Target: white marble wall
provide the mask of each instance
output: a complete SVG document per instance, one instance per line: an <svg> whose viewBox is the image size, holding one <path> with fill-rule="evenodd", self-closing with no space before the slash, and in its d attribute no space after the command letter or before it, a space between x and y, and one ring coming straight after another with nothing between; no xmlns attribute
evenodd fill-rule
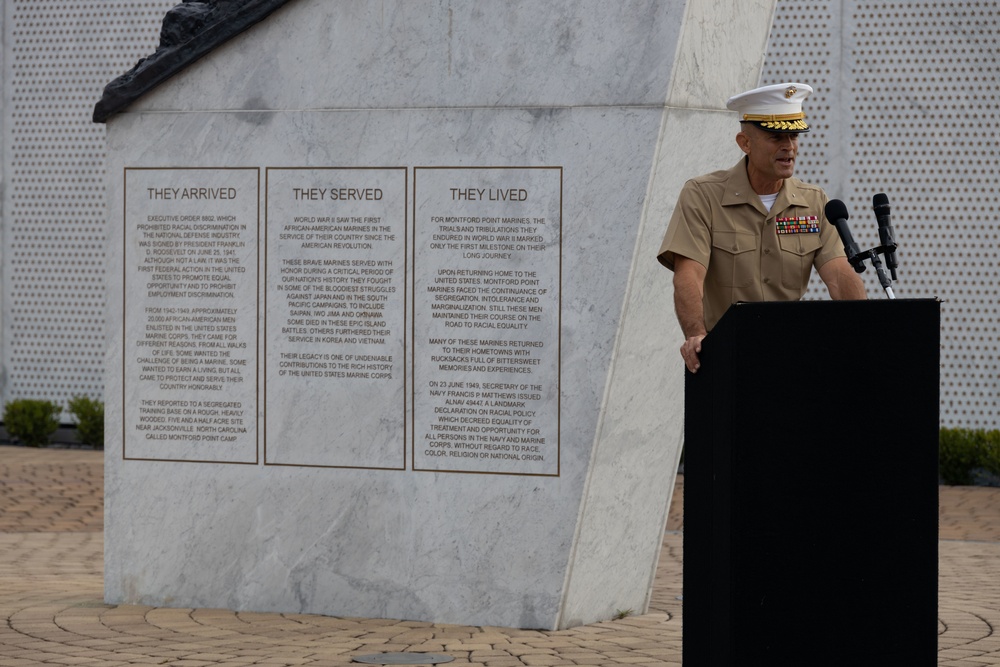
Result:
<svg viewBox="0 0 1000 667"><path fill-rule="evenodd" d="M109 257L105 588L108 602L302 612L555 629L610 618L617 609L646 609L682 436L682 375L668 274L653 259L674 199L684 178L735 162L735 121L722 109L729 94L756 84L774 3L563 0L541 4L400 0L383 2L299 0L181 73L108 122ZM406 264L406 299L389 336L407 358L396 390L357 396L355 385L310 379L313 392L303 395L332 426L280 429L281 394L281 328L272 328L277 296L267 285L293 249L275 250L278 215L268 183L276 168L314 169L404 168L409 201L403 243L408 253L424 231L417 168L559 168L559 225L542 252L510 259L512 267L534 271L559 289L536 333L547 341L545 354L537 353L547 391L538 401L548 435L544 467L429 469L416 454L424 357L430 348L411 291L421 276ZM239 333L257 346L252 361L256 392L238 394L256 405L256 451L215 457L209 444L180 452L136 439L136 401L158 392L125 371L136 353L135 311L144 305L131 243L139 216L126 206L142 194L123 178L136 169L251 168L260 172L257 240L260 252L243 260L256 263L258 331ZM396 455L359 464L329 454L346 438ZM555 186L542 178L531 181L551 194Z"/></svg>

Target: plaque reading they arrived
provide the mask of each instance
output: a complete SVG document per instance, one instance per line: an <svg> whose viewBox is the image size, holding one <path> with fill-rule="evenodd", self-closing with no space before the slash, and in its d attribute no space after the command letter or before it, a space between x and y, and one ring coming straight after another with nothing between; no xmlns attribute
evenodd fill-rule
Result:
<svg viewBox="0 0 1000 667"><path fill-rule="evenodd" d="M206 462L257 463L257 367L259 169L183 169L129 168L125 170L124 297L124 457L130 459L176 460Z"/></svg>

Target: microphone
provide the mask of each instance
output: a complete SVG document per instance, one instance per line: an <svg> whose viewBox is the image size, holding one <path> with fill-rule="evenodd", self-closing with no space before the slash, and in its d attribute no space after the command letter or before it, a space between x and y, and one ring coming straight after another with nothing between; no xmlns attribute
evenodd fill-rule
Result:
<svg viewBox="0 0 1000 667"><path fill-rule="evenodd" d="M865 268L858 245L854 240L848 225L849 214L846 206L841 200L829 200L825 207L825 214L829 222L835 226L842 241L847 259L857 273L863 272Z"/></svg>
<svg viewBox="0 0 1000 667"><path fill-rule="evenodd" d="M890 208L887 195L882 192L873 196L873 207L877 220L880 242L883 247L886 258L886 264L890 271L893 280L897 279L896 270L898 264L895 252L896 246L891 220Z"/></svg>

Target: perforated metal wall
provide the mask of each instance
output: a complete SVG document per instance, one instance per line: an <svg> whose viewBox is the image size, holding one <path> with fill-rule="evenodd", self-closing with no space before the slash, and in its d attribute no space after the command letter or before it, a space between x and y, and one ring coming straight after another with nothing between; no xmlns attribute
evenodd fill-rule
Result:
<svg viewBox="0 0 1000 667"><path fill-rule="evenodd" d="M3 399L36 398L62 402L78 393L102 399L105 345L104 330L104 231L106 206L104 192L104 126L91 123L92 109L106 84L156 49L163 15L178 0L4 0L3 5L4 51L3 280Z"/></svg>
<svg viewBox="0 0 1000 667"><path fill-rule="evenodd" d="M941 416L943 426L1000 428L998 317L1000 306L1000 242L998 166L1000 159L1000 55L1000 10L994 1L818 2L779 0L762 80L763 84L794 80L812 84L818 91L807 103L807 115L817 129L801 138L799 177L823 186L831 196L847 202L854 235L863 249L879 245L871 196L886 192L891 204L900 265L894 290L898 298L943 298ZM893 340L907 335L907 322L900 322L894 331L872 331L872 343L891 353ZM870 298L887 298L870 267L864 275ZM874 392L894 390L889 378L873 375L866 388ZM826 294L818 280L809 288L811 298Z"/></svg>

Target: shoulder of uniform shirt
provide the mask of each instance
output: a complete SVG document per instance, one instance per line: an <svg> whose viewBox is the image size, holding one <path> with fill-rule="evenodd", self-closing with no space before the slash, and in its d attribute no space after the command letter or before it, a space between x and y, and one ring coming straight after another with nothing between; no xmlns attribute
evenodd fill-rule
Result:
<svg viewBox="0 0 1000 667"><path fill-rule="evenodd" d="M802 181L795 177L787 178L788 185L804 192L813 192L822 196L826 196L824 189L820 186Z"/></svg>
<svg viewBox="0 0 1000 667"><path fill-rule="evenodd" d="M688 184L699 185L717 184L727 182L731 176L731 170L719 170L713 172L694 177L687 181Z"/></svg>

